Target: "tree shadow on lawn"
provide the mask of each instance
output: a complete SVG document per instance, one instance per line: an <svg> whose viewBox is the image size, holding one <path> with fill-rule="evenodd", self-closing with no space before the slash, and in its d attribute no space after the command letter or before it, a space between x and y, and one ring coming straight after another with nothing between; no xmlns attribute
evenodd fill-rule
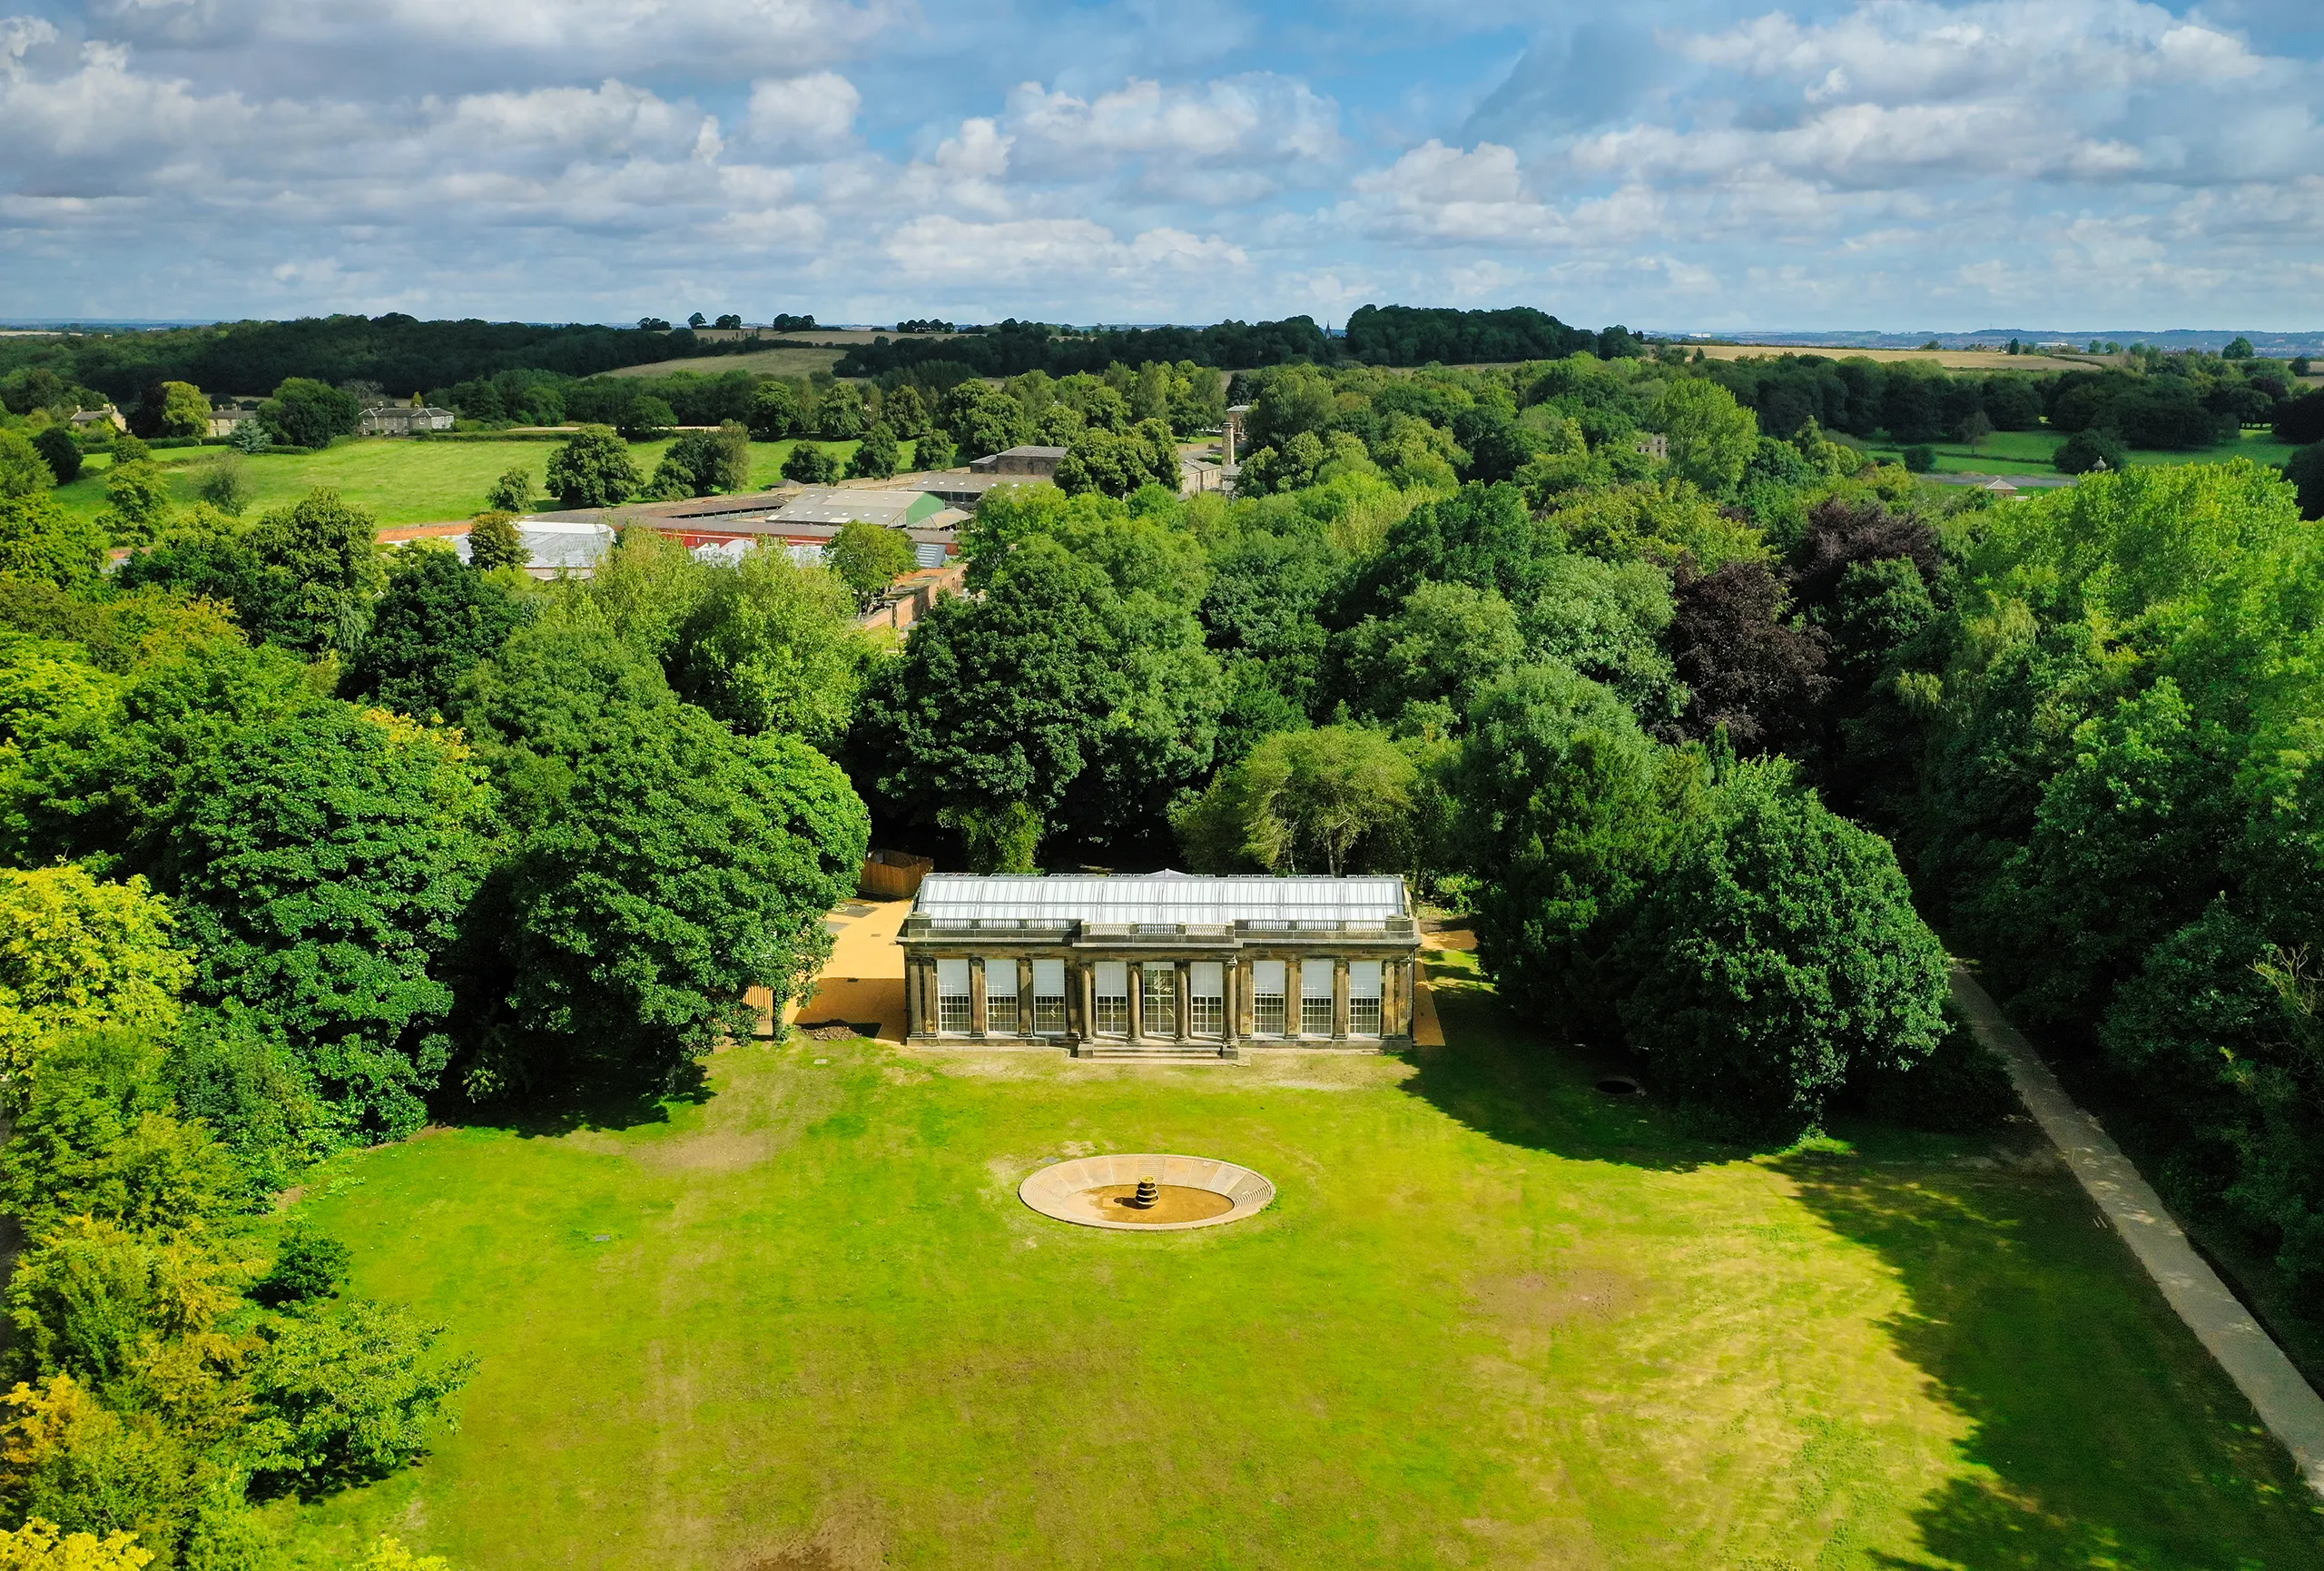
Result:
<svg viewBox="0 0 2324 1571"><path fill-rule="evenodd" d="M1869 1161L1860 1157L1802 1151L1778 1161L1806 1204L1841 1237L1873 1249L1905 1287L1911 1307L1884 1323L1898 1351L1929 1377L1933 1393L1971 1421L1959 1454L1994 1475L1954 1479L1915 1511L1927 1559L1880 1556L1877 1564L1907 1571L1956 1564L1984 1571L2022 1567L2287 1567L2324 1566L2324 1521L2291 1464L2071 1180L2054 1168Z"/></svg>
<svg viewBox="0 0 2324 1571"><path fill-rule="evenodd" d="M706 1062L691 1060L673 1076L612 1071L540 1089L526 1098L493 1107L464 1110L460 1116L447 1116L443 1121L475 1128L505 1130L525 1138L554 1138L584 1131L618 1131L669 1122L673 1105L702 1105L713 1098Z"/></svg>
<svg viewBox="0 0 2324 1571"><path fill-rule="evenodd" d="M1684 1171L1750 1155L1751 1147L1708 1139L1689 1131L1678 1115L1646 1093L1614 1098L1596 1090L1597 1081L1612 1074L1642 1079L1640 1063L1624 1051L1561 1044L1556 1027L1521 1023L1488 986L1464 983L1438 970L1432 978L1434 1004L1448 1045L1411 1049L1405 1055L1415 1070L1402 1087L1463 1125L1504 1143L1577 1160L1606 1161L1666 1171Z"/></svg>

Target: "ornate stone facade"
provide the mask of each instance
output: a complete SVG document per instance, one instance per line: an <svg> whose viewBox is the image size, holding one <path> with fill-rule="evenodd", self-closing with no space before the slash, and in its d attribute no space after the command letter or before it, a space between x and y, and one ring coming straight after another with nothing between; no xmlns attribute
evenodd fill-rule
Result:
<svg viewBox="0 0 2324 1571"><path fill-rule="evenodd" d="M1233 1060L1264 1048L1329 1046L1378 1051L1410 1045L1419 937L1403 881L1392 877L1211 877L1163 874L1118 877L931 874L903 927L909 1040L921 1045L1054 1046L1081 1057L1209 1056Z"/></svg>

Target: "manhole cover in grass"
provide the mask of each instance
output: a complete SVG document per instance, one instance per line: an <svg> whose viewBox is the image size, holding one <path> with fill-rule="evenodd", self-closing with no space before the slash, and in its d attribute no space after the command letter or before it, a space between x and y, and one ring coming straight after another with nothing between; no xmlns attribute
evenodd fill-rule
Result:
<svg viewBox="0 0 2324 1571"><path fill-rule="evenodd" d="M1603 1094L1613 1097L1627 1097L1640 1094L1641 1088L1637 1081L1628 1076L1607 1076L1597 1081L1596 1089Z"/></svg>
<svg viewBox="0 0 2324 1571"><path fill-rule="evenodd" d="M1240 1220L1264 1209L1275 1197L1275 1186L1263 1176L1234 1163L1191 1156L1151 1153L1079 1158L1038 1170L1020 1183L1019 1194L1028 1206L1048 1217L1078 1225L1121 1230L1182 1230Z"/></svg>

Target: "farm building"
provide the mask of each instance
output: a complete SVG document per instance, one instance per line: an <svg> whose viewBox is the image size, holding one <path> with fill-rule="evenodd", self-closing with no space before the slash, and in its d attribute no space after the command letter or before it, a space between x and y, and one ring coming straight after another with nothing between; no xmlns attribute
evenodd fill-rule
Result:
<svg viewBox="0 0 2324 1571"><path fill-rule="evenodd" d="M1052 478L1068 450L1060 446L1020 445L998 453L973 460L970 467L974 474Z"/></svg>
<svg viewBox="0 0 2324 1571"><path fill-rule="evenodd" d="M911 528L945 509L945 501L927 492L909 489L843 487L806 489L799 491L771 516L778 524L842 525L854 519L895 528Z"/></svg>
<svg viewBox="0 0 2324 1571"><path fill-rule="evenodd" d="M360 434L375 436L406 436L423 431L448 431L453 429L457 418L454 411L432 406L419 406L389 403L366 408L359 416L359 430Z"/></svg>
<svg viewBox="0 0 2324 1571"><path fill-rule="evenodd" d="M1404 882L1400 876L1203 876L1167 872L1143 875L980 875L933 873L924 879L902 929L910 1041L921 1044L1058 1046L1079 1057L1194 1054L1236 1060L1251 1050L1318 1045L1377 1050L1410 1045L1419 933Z"/></svg>

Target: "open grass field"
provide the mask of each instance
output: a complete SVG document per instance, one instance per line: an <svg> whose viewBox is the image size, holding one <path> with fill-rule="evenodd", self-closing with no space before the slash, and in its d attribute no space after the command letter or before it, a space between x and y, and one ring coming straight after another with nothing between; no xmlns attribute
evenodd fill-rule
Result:
<svg viewBox="0 0 2324 1571"><path fill-rule="evenodd" d="M1823 356L1829 359L1865 358L1881 361L1918 362L1955 370L2003 370L2043 373L2122 364L2122 357L2081 354L2010 355L2000 351L1861 349L1816 345L1689 344L1685 347L1700 350L1708 359L1728 361L1753 358L1773 358L1786 354Z"/></svg>
<svg viewBox="0 0 2324 1571"><path fill-rule="evenodd" d="M716 357L691 357L615 369L604 374L617 377L657 377L686 372L714 378L735 371L783 377L805 377L818 371L829 371L846 352L842 349L819 347L816 343L772 341L775 347ZM873 335L862 334L865 342Z"/></svg>
<svg viewBox="0 0 2324 1571"><path fill-rule="evenodd" d="M1957 442L1934 444L1938 471L1998 474L2054 474L2053 455L2064 438L2053 430L1994 432L1974 450ZM2196 451L2132 450L2129 455L2133 468L2217 462L2239 456L2269 465L2281 465L2296 449L2274 440L2271 431L2263 429L2243 430L2235 442ZM1876 442L1867 448L1875 456L1893 462L1901 458L1901 446L1892 442Z"/></svg>
<svg viewBox="0 0 2324 1571"><path fill-rule="evenodd" d="M1286 1055L1236 1068L1094 1065L1019 1053L923 1053L862 1040L737 1048L714 1060L709 1097L609 1119L453 1130L335 1161L314 1177L295 1213L355 1246L360 1290L412 1302L483 1357L459 1428L415 1472L290 1515L310 1566L334 1566L383 1527L468 1571L615 1568L1573 1566L1620 1571L2115 1567L2284 1571L2324 1566L2319 1517L2288 1464L2063 1171L2027 1143L1880 1133L1761 1155L1691 1141L1653 1108L1591 1090L1600 1066L1510 1019L1452 955L1438 970L1448 1045L1403 1059ZM1281 1186L1270 1210L1223 1230L1146 1238L1075 1229L1026 1210L1013 1187L1044 1160L1102 1150L1195 1151L1247 1163Z"/></svg>
<svg viewBox="0 0 2324 1571"><path fill-rule="evenodd" d="M487 494L502 471L522 464L541 487L555 443L543 441L419 441L402 439L355 439L314 454L253 454L246 460L254 492L250 517L295 501L315 487L336 487L350 502L374 511L383 527L468 518L484 507ZM194 499L197 470L226 449L162 449L154 455L171 475L180 502ZM74 482L54 493L69 510L94 517L106 507L102 459ZM795 442L753 442L751 477L753 487L772 487L781 481L781 467ZM668 445L665 441L631 444L632 456L641 473L649 476ZM857 443L820 443L846 461ZM536 506L555 505L542 494Z"/></svg>

